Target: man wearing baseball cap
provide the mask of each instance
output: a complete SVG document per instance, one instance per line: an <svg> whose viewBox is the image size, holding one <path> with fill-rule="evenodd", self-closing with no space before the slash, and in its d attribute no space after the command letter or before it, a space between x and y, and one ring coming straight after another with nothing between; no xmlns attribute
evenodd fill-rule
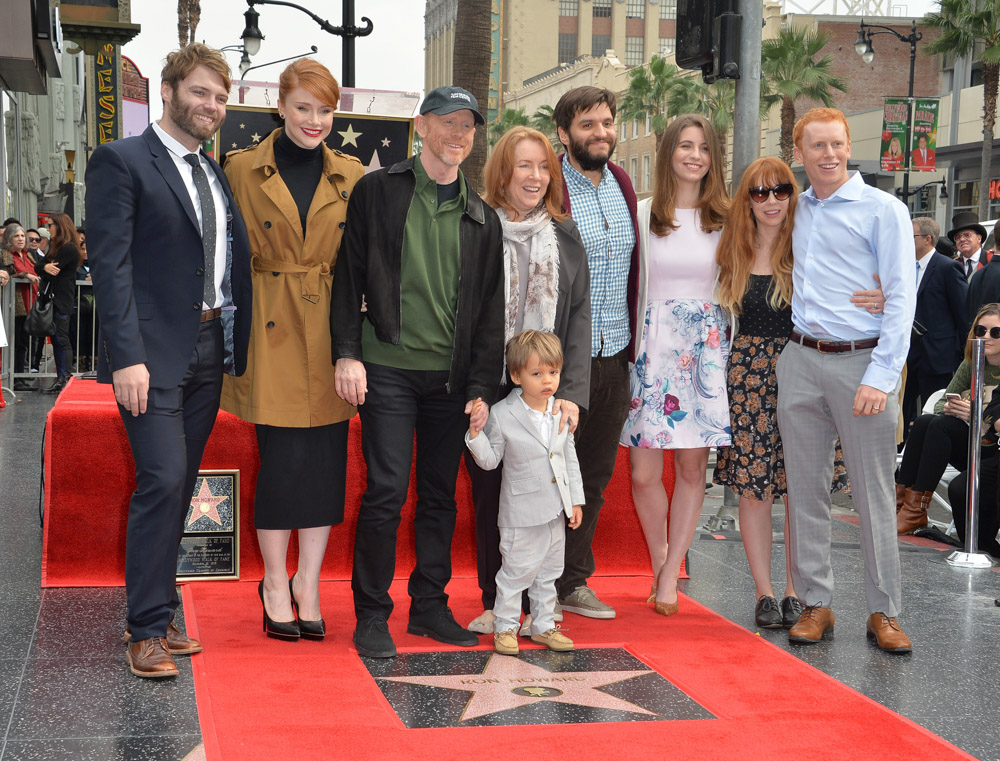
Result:
<svg viewBox="0 0 1000 761"><path fill-rule="evenodd" d="M414 522L416 564L409 578L410 605L407 632L454 645L475 646L479 639L454 621L445 588L451 577L451 543L456 517L455 485L470 414L478 426L484 424L502 371L503 325L502 235L499 219L470 186L458 167L472 149L476 126L485 123L473 94L452 85L428 92L414 124L424 143L419 155L367 175L356 184L348 208L345 232L336 264L331 318L337 394L359 408L367 479L356 530L352 584L357 622L354 639L359 654L384 659L397 654L387 623L394 607L389 592L395 569L397 528L406 497L416 434L417 501Z"/></svg>

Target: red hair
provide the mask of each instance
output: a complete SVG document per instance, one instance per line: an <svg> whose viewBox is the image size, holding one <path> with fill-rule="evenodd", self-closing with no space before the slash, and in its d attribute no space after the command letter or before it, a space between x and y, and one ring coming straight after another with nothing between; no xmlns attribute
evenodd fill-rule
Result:
<svg viewBox="0 0 1000 761"><path fill-rule="evenodd" d="M771 187L778 184L787 183L792 185L793 191L788 202L788 214L779 232L770 255L773 283L768 295L768 302L776 311L791 303L792 291L792 231L798 191L793 173L785 163L776 157L765 157L756 160L746 169L732 200L727 221L723 228L716 256L719 267L718 292L719 304L737 314L741 314L741 304L749 286L750 274L755 257L756 220L752 210L753 203L749 195L749 188L759 186Z"/></svg>
<svg viewBox="0 0 1000 761"><path fill-rule="evenodd" d="M300 58L287 66L280 75L279 84L279 99L284 102L292 91L299 87L306 90L321 102L336 109L340 99L340 89L336 80L328 69L321 63L311 58Z"/></svg>
<svg viewBox="0 0 1000 761"><path fill-rule="evenodd" d="M821 107L812 109L807 112L796 122L793 131L793 141L795 146L801 150L801 142L804 130L807 125L814 122L840 122L844 127L848 143L850 140L850 128L847 120L842 111L832 108Z"/></svg>
<svg viewBox="0 0 1000 761"><path fill-rule="evenodd" d="M539 131L525 126L517 126L505 133L496 144L484 168L485 202L494 208L501 207L511 216L515 211L507 199L507 188L511 179L515 162L515 149L522 140L531 139L539 143L544 150L549 173L549 183L543 200L548 212L553 219L562 220L568 216L562 209L563 191L563 178L559 162L549 140Z"/></svg>

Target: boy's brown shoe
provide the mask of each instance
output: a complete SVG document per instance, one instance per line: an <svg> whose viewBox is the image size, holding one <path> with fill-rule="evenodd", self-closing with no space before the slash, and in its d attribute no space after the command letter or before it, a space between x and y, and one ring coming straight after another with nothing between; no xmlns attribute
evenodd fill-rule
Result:
<svg viewBox="0 0 1000 761"><path fill-rule="evenodd" d="M519 655L519 647L515 633L513 629L508 629L494 634L494 648L496 653L507 655Z"/></svg>
<svg viewBox="0 0 1000 761"><path fill-rule="evenodd" d="M561 633L557 626L543 633L531 636L531 640L536 643L544 645L554 651L561 652L565 652L574 650L574 642Z"/></svg>

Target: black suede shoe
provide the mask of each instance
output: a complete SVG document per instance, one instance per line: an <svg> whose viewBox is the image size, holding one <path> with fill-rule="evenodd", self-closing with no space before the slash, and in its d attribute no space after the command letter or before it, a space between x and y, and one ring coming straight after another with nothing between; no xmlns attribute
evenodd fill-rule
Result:
<svg viewBox="0 0 1000 761"><path fill-rule="evenodd" d="M755 621L758 627L763 628L782 628L782 615L779 609L777 600L773 597L769 596L763 596L757 602L755 608Z"/></svg>
<svg viewBox="0 0 1000 761"><path fill-rule="evenodd" d="M353 637L354 642L360 655L376 658L391 658L396 656L397 652L391 636L385 619L373 617L360 620L357 624Z"/></svg>
<svg viewBox="0 0 1000 761"><path fill-rule="evenodd" d="M780 604L783 628L789 629L798 621L804 609L802 604L797 597L788 596L783 599Z"/></svg>
<svg viewBox="0 0 1000 761"><path fill-rule="evenodd" d="M469 631L458 624L449 608L445 607L436 611L416 617L411 616L407 629L408 633L425 636L447 644L466 647L471 647L479 644L479 640L475 633Z"/></svg>

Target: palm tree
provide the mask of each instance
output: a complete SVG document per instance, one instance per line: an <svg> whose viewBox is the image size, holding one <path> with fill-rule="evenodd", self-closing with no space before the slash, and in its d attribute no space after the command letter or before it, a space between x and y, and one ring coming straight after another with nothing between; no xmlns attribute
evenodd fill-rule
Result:
<svg viewBox="0 0 1000 761"><path fill-rule="evenodd" d="M532 126L531 121L526 115L524 109L511 109L503 109L497 119L488 125L488 144L492 148L507 131L516 126Z"/></svg>
<svg viewBox="0 0 1000 761"><path fill-rule="evenodd" d="M489 100L489 80L491 60L491 38L492 0L462 0L457 6L453 55L453 84L462 87L474 95L480 106L480 112L485 114ZM487 152L487 130L477 129L472 151L461 167L472 188L481 189L483 185L483 173Z"/></svg>
<svg viewBox="0 0 1000 761"><path fill-rule="evenodd" d="M988 195L985 191L991 168L991 157L996 119L998 88L1000 81L1000 0L939 0L939 11L926 16L926 23L941 30L939 37L924 47L926 54L951 54L957 56L969 56L979 46L984 47L978 59L982 65L983 87L983 140L982 144L979 203L979 219L988 219Z"/></svg>
<svg viewBox="0 0 1000 761"><path fill-rule="evenodd" d="M543 133L549 140L555 150L559 153L563 148L558 138L557 124L555 123L553 106L547 104L539 107L530 118L530 126Z"/></svg>
<svg viewBox="0 0 1000 761"><path fill-rule="evenodd" d="M637 66L630 71L628 86L621 100L618 110L623 121L638 120L645 121L648 116L658 144L669 121L668 112L668 103L672 92L682 78L679 74L676 66L667 63L664 58L654 54L647 66Z"/></svg>
<svg viewBox="0 0 1000 761"><path fill-rule="evenodd" d="M667 98L667 110L672 115L690 113L702 115L710 122L720 137L722 154L725 162L728 163L728 132L732 129L735 106L735 83L731 80L719 80L710 85L704 83L700 75L677 78Z"/></svg>
<svg viewBox="0 0 1000 761"><path fill-rule="evenodd" d="M200 20L200 0L178 0L178 30L180 47L184 47L195 40L195 33Z"/></svg>
<svg viewBox="0 0 1000 761"><path fill-rule="evenodd" d="M762 43L762 79L766 81L768 90L774 94L770 100L781 102L780 158L791 166L793 155L793 143L792 134L796 118L795 102L801 96L821 103L828 107L835 105L831 90L847 92L846 81L832 73L833 58L828 55L818 62L815 58L830 39L824 32L814 36L805 30L782 29L777 38L766 40Z"/></svg>

